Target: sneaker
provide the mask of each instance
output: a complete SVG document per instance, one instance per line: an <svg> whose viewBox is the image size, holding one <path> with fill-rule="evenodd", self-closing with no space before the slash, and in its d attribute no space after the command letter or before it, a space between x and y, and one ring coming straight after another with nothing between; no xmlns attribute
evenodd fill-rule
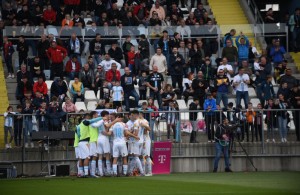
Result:
<svg viewBox="0 0 300 195"><path fill-rule="evenodd" d="M8 74L7 79L13 78L12 77L12 75L10 74Z"/></svg>
<svg viewBox="0 0 300 195"><path fill-rule="evenodd" d="M11 74L11 78L14 79L15 77L15 75L13 74Z"/></svg>
<svg viewBox="0 0 300 195"><path fill-rule="evenodd" d="M213 169L213 173L216 173L217 171L217 169Z"/></svg>
<svg viewBox="0 0 300 195"><path fill-rule="evenodd" d="M271 141L268 139L265 141L268 143Z"/></svg>
<svg viewBox="0 0 300 195"><path fill-rule="evenodd" d="M7 144L5 144L5 149L9 149L9 145Z"/></svg>
<svg viewBox="0 0 300 195"><path fill-rule="evenodd" d="M12 147L11 143L8 144L9 148L13 148Z"/></svg>
<svg viewBox="0 0 300 195"><path fill-rule="evenodd" d="M275 139L273 139L272 142L275 143L276 143Z"/></svg>
<svg viewBox="0 0 300 195"><path fill-rule="evenodd" d="M285 142L283 137L282 139L281 137L281 143L284 143Z"/></svg>
<svg viewBox="0 0 300 195"><path fill-rule="evenodd" d="M34 148L34 143L32 141L30 144L31 148Z"/></svg>
<svg viewBox="0 0 300 195"><path fill-rule="evenodd" d="M229 168L225 168L225 172L231 172L233 171Z"/></svg>
<svg viewBox="0 0 300 195"><path fill-rule="evenodd" d="M28 148L28 143L25 143L25 148Z"/></svg>
<svg viewBox="0 0 300 195"><path fill-rule="evenodd" d="M152 176L152 173L147 173L149 174L145 174L146 177Z"/></svg>
<svg viewBox="0 0 300 195"><path fill-rule="evenodd" d="M287 143L287 139L285 138L284 137L284 142Z"/></svg>

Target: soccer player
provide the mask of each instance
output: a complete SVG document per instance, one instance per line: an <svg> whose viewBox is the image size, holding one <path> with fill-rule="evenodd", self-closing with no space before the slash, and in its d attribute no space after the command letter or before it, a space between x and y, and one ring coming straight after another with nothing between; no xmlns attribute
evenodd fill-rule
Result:
<svg viewBox="0 0 300 195"><path fill-rule="evenodd" d="M91 162L90 176L96 178L99 176L96 176L96 169L97 151L97 146L98 132L98 128L94 127L93 128L93 124L89 126L90 139L89 143L90 157L92 161ZM98 113L96 111L92 111L90 114L90 118L92 118L94 119L98 117Z"/></svg>
<svg viewBox="0 0 300 195"><path fill-rule="evenodd" d="M128 136L133 137L137 140L141 139L137 136L129 132L124 122L118 122L112 126L112 131L108 132L111 134L112 132L113 136L113 171L114 175L117 175L117 161L119 156L122 156L123 160L123 174L126 175L127 173L128 166L127 163L127 159L128 153L126 145L125 136ZM123 117L122 114L117 114L117 118L121 118Z"/></svg>
<svg viewBox="0 0 300 195"><path fill-rule="evenodd" d="M79 138L77 134L77 128L79 128L77 125L76 127L74 139L74 143L75 157L78 161L77 162L77 176L80 177L84 174L83 173L82 167L78 166L80 165L80 161L81 161L79 157L79 150L78 148Z"/></svg>
<svg viewBox="0 0 300 195"><path fill-rule="evenodd" d="M134 138L129 138L127 142L128 144L128 152L129 156L128 154L129 166L129 175L133 174L132 173L132 171L134 167L134 162L133 158L134 156L131 151L133 142L134 142ZM132 112L129 112L129 120L126 124L129 132L133 133L134 132L133 125L134 127L134 123L135 121L134 116Z"/></svg>
<svg viewBox="0 0 300 195"><path fill-rule="evenodd" d="M113 122L109 123L109 112L104 110L101 113L102 120L92 124L91 126L98 129L97 149L98 157L98 167L99 175L102 176L104 175L103 168L103 156L105 157L106 161L106 166L108 174L110 174L111 173L110 150L111 152L109 140L109 136L108 132L109 128L117 122L119 122L123 120L119 118L116 118Z"/></svg>

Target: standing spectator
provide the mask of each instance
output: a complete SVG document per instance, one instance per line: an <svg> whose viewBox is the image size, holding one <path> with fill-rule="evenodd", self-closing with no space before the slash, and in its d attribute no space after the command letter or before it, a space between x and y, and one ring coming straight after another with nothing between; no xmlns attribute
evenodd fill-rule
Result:
<svg viewBox="0 0 300 195"><path fill-rule="evenodd" d="M47 39L46 35L44 33L42 36L41 34L41 39L39 41L37 45L38 57L39 57L41 61L43 71L44 69L49 70L50 66L50 64L49 59L47 55L47 51L50 46L50 42Z"/></svg>
<svg viewBox="0 0 300 195"><path fill-rule="evenodd" d="M29 49L27 43L26 44L25 39L23 35L22 34L19 38L19 40L17 44L17 48L19 59L19 69L22 63L27 64L28 53Z"/></svg>
<svg viewBox="0 0 300 195"><path fill-rule="evenodd" d="M73 55L71 59L66 63L65 71L66 75L70 80L74 80L74 77L77 76L78 78L79 74L80 71L81 67L81 66L77 60L77 56L75 55Z"/></svg>
<svg viewBox="0 0 300 195"><path fill-rule="evenodd" d="M235 87L236 93L236 100L237 106L240 105L241 105L241 101L243 98L246 109L248 108L249 97L248 90L248 84L250 84L250 79L248 75L246 74L244 74L244 69L242 68L240 68L238 73L233 79L233 86Z"/></svg>
<svg viewBox="0 0 300 195"><path fill-rule="evenodd" d="M125 58L126 66L128 66L128 55L127 55L131 48L132 45L133 47L133 44L131 42L131 36L130 35L126 36L126 37L125 41L122 46L123 53Z"/></svg>
<svg viewBox="0 0 300 195"><path fill-rule="evenodd" d="M5 121L4 122L4 135L5 145L5 149L7 149L12 148L11 143L14 139L13 122L13 110L12 106L8 106L7 110L4 114ZM8 142L8 132L10 135L10 139Z"/></svg>
<svg viewBox="0 0 300 195"><path fill-rule="evenodd" d="M36 117L38 122L39 130L40 131L48 131L49 129L49 123L48 114L49 114L47 109L47 105L46 101L43 101L41 104L41 106L37 108Z"/></svg>
<svg viewBox="0 0 300 195"><path fill-rule="evenodd" d="M43 12L43 18L45 22L46 25L54 25L56 22L56 12L53 10L51 5L49 5L51 4L47 5L47 9Z"/></svg>
<svg viewBox="0 0 300 195"><path fill-rule="evenodd" d="M185 62L184 66L183 67L184 77L186 78L188 74L189 64L190 63L189 60L189 47L188 49L185 45L185 42L182 40L180 43L180 47L178 49L178 53L183 56L183 58Z"/></svg>
<svg viewBox="0 0 300 195"><path fill-rule="evenodd" d="M64 59L67 55L67 50L64 48L60 46L59 47L55 41L53 41L51 42L51 46L47 51L47 55L48 57L51 61L51 74L50 79L52 79L53 80L55 76L60 77L63 75L63 61Z"/></svg>
<svg viewBox="0 0 300 195"><path fill-rule="evenodd" d="M272 65L269 63L267 63L267 61L266 57L261 57L261 61L257 70L255 70L256 79L255 80L256 89L256 93L259 99L262 100L262 93L261 88L262 90L262 84L266 82L267 80L267 76L271 74L272 69Z"/></svg>
<svg viewBox="0 0 300 195"><path fill-rule="evenodd" d="M163 82L164 81L168 81L166 79L166 75L168 71L166 57L162 54L162 50L161 48L157 48L156 50L156 54L151 57L153 58L151 58L149 67L150 71L152 71L154 66L156 66L158 69L158 73L162 74L164 78Z"/></svg>
<svg viewBox="0 0 300 195"><path fill-rule="evenodd" d="M32 149L34 147L34 145L31 141L32 125L32 118L33 110L31 106L31 102L30 100L26 100L25 105L23 109L22 115L23 114L25 114L24 119L24 138L23 142L25 143L25 148L28 148L29 142Z"/></svg>
<svg viewBox="0 0 300 195"><path fill-rule="evenodd" d="M232 74L233 75L234 75L234 71L233 70L232 65L228 64L228 61L226 57L223 57L222 60L222 64L219 65L217 70L218 72L222 69L224 71L224 75L225 75L230 79Z"/></svg>
<svg viewBox="0 0 300 195"><path fill-rule="evenodd" d="M234 73L236 73L238 69L238 62L237 64L238 57L238 53L237 48L231 43L233 43L231 39L227 39L226 42L226 46L223 48L222 53L222 58L226 57L228 61L228 64L232 65L233 69L234 69Z"/></svg>
<svg viewBox="0 0 300 195"><path fill-rule="evenodd" d="M289 68L288 67L285 71L285 74L281 76L278 82L279 82L281 86L283 83L287 83L288 84L288 88L291 89L296 85L297 85L297 79L293 76L292 75L292 70Z"/></svg>
<svg viewBox="0 0 300 195"><path fill-rule="evenodd" d="M87 88L91 90L94 90L95 86L94 80L95 82L94 75L94 71L91 69L90 68L88 64L85 64L82 70L79 74L79 78L85 88Z"/></svg>
<svg viewBox="0 0 300 195"><path fill-rule="evenodd" d="M213 97L211 93L207 93L207 99L205 99L203 108L206 112L205 113L205 120L207 132L208 138L208 142L213 142L214 138L214 133L215 119L216 101Z"/></svg>
<svg viewBox="0 0 300 195"><path fill-rule="evenodd" d="M78 12L74 12L73 17L74 15L73 20L73 21L75 29L77 28L78 29L83 28L85 27L85 23L83 19L81 18L79 13Z"/></svg>
<svg viewBox="0 0 300 195"><path fill-rule="evenodd" d="M202 17L203 19L203 16L206 11L206 10L203 6L203 5L200 0L197 0L197 7L194 11L194 14L198 22ZM192 0L191 3L191 8L193 8L195 4L195 0Z"/></svg>
<svg viewBox="0 0 300 195"><path fill-rule="evenodd" d="M27 24L31 21L32 21L32 17L28 9L28 5L26 4L25 3L22 7L22 9L17 13L16 18L22 25L26 25Z"/></svg>
<svg viewBox="0 0 300 195"><path fill-rule="evenodd" d="M164 82L164 78L162 74L158 72L158 68L155 64L153 67L153 71L148 77L147 81L147 85L150 89L150 97L154 98L152 99L157 99L158 103L160 109L162 109L162 99L161 95L163 83Z"/></svg>
<svg viewBox="0 0 300 195"><path fill-rule="evenodd" d="M17 105L17 112L15 113L16 115L14 117L14 136L15 146L17 147L21 147L22 134L23 126L23 116L21 115L22 113L22 105Z"/></svg>
<svg viewBox="0 0 300 195"><path fill-rule="evenodd" d="M171 133L171 129L172 127L173 135L173 142L176 142L176 134L177 136L176 130L176 126L179 121L179 112L175 112L178 111L178 107L175 105L177 104L176 101L170 101L168 107L169 105L168 109L169 113L168 112L166 116L167 124L167 139L170 140Z"/></svg>
<svg viewBox="0 0 300 195"><path fill-rule="evenodd" d="M47 80L46 79L43 69L44 70L40 61L40 58L36 56L35 58L34 56L33 63L31 59L30 61L30 69L32 73L32 77L34 78L38 78L40 76L44 77L43 78L43 80Z"/></svg>
<svg viewBox="0 0 300 195"><path fill-rule="evenodd" d="M99 89L99 88L103 86L103 82L105 81L106 77L106 72L104 71L102 66L100 65L98 65L94 75L95 75L95 94L97 94L97 92Z"/></svg>
<svg viewBox="0 0 300 195"><path fill-rule="evenodd" d="M22 104L24 97L25 99L25 94L30 92L31 94L32 92L32 83L28 81L28 79L25 75L19 83L18 82L17 89L16 97L19 101L20 99L21 104Z"/></svg>
<svg viewBox="0 0 300 195"><path fill-rule="evenodd" d="M239 66L241 66L241 62L245 60L248 61L249 53L249 41L247 36L243 35L242 31L241 33L238 37L237 35L235 42L238 50L238 58Z"/></svg>
<svg viewBox="0 0 300 195"><path fill-rule="evenodd" d="M105 53L105 49L103 41L100 34L96 34L96 35L95 39L91 40L89 46L90 55L93 57L94 61L94 63L98 65L101 61L101 56Z"/></svg>
<svg viewBox="0 0 300 195"><path fill-rule="evenodd" d="M272 82L272 76L268 76L266 81L261 84L261 97L260 101L263 108L265 104L269 99L277 97L276 96L276 94L275 94Z"/></svg>
<svg viewBox="0 0 300 195"><path fill-rule="evenodd" d="M263 108L261 104L259 102L257 106L258 112L257 110L254 122L255 134L256 142L261 141L259 142L263 141L262 139L263 125L262 127L263 119L263 115L261 111L262 107ZM258 138L259 135L259 140Z"/></svg>
<svg viewBox="0 0 300 195"><path fill-rule="evenodd" d="M299 48L300 42L300 24L300 9L299 7L295 9L295 13L294 14L290 16L289 21L288 23L290 27L290 31L292 34L293 51L294 50L296 52L300 51L300 46Z"/></svg>
<svg viewBox="0 0 300 195"><path fill-rule="evenodd" d="M256 112L253 109L252 103L250 101L248 104L248 109L246 111L246 115L247 127L244 129L246 129L247 141L248 143L249 141L249 132L251 128L251 142L255 141L254 140L254 121L256 116ZM257 137L257 133L255 136Z"/></svg>
<svg viewBox="0 0 300 195"><path fill-rule="evenodd" d="M182 84L183 80L183 67L185 63L184 59L182 55L178 54L178 49L179 48L175 47L173 49L173 54L170 55L170 62L168 68L170 76L171 74L172 83L172 87L175 88L176 88L176 84L178 84L178 88L180 89L180 94L182 94L183 90Z"/></svg>
<svg viewBox="0 0 300 195"><path fill-rule="evenodd" d="M158 0L156 2L155 0L155 5L151 8L150 13L150 19L152 16L153 12L156 12L158 14L158 18L161 20L164 20L166 16L164 8L160 5L160 1Z"/></svg>
<svg viewBox="0 0 300 195"><path fill-rule="evenodd" d="M202 64L203 64L204 53L203 49L200 49L197 44L198 43L194 43L192 48L191 48L189 52L190 62L191 62L190 64L191 72L194 73L195 73L195 69L197 73L200 71L201 65Z"/></svg>
<svg viewBox="0 0 300 195"><path fill-rule="evenodd" d="M278 66L278 64L283 62L284 58L284 55L286 52L283 46L280 46L280 40L278 39L275 40L275 45L271 48L270 53L271 58L272 56L272 60L276 66L277 64Z"/></svg>
<svg viewBox="0 0 300 195"><path fill-rule="evenodd" d="M201 109L203 109L205 94L208 92L209 86L208 84L204 79L202 71L199 71L197 75L197 78L192 81L192 88L194 92L194 98L198 98L199 100L199 105Z"/></svg>
<svg viewBox="0 0 300 195"><path fill-rule="evenodd" d="M139 88L139 92L140 100L146 100L147 86L147 80L148 76L146 72L142 72L141 76L139 78L139 83L138 81Z"/></svg>
<svg viewBox="0 0 300 195"><path fill-rule="evenodd" d="M149 16L149 11L146 7L146 5L144 1L142 1L141 0L140 5L136 5L134 8L133 13L134 18L138 21L139 24L143 24L146 28L148 26Z"/></svg>
<svg viewBox="0 0 300 195"><path fill-rule="evenodd" d="M198 126L197 128L198 123L197 125L198 112L195 111L198 110L199 100L196 98L194 98L192 103L190 103L189 108L190 111L194 111L195 112L190 112L189 115L189 120L191 121L192 125L192 130L190 139L190 143L198 143L198 141L196 139L197 132Z"/></svg>
<svg viewBox="0 0 300 195"><path fill-rule="evenodd" d="M111 58L109 54L107 52L105 55L105 59L102 61L101 62L99 65L101 65L104 69L106 72L110 70L112 68L112 64L115 64L117 68L117 70L120 70L121 66L121 64L116 61L112 59Z"/></svg>
<svg viewBox="0 0 300 195"><path fill-rule="evenodd" d="M179 23L181 24L178 26L177 25L176 32L177 32L182 36L190 38L191 36L191 31L190 27L185 24L185 20L183 19L181 19Z"/></svg>
<svg viewBox="0 0 300 195"><path fill-rule="evenodd" d="M229 90L228 90L230 82L228 78L224 75L225 71L222 69L221 68L218 72L218 75L216 79L215 80L215 85L217 89L217 95L216 104L219 105L220 105L221 100L222 100L224 107L227 108L228 104L228 94Z"/></svg>
<svg viewBox="0 0 300 195"><path fill-rule="evenodd" d="M12 62L12 56L14 52L14 48L13 47L12 42L11 42L7 39L9 38L5 36L4 38L3 36L3 54L5 63L7 67L7 70L8 74L7 78L15 78L14 73Z"/></svg>
<svg viewBox="0 0 300 195"><path fill-rule="evenodd" d="M224 37L223 42L223 46L224 48L228 46L228 45L227 42L228 44L227 40L230 40L231 44L233 43L233 39L232 39L235 35L236 34L236 30L235 29L231 29L230 32L225 34ZM222 56L223 58L223 55Z"/></svg>
<svg viewBox="0 0 300 195"><path fill-rule="evenodd" d="M287 127L288 113L286 109L290 108L289 107L288 103L285 100L285 98L283 94L279 94L278 97L280 99L276 100L275 105L276 109L279 109L283 111L277 111L278 127L282 143L286 143L287 141Z"/></svg>
<svg viewBox="0 0 300 195"><path fill-rule="evenodd" d="M71 37L68 41L67 39L67 46L69 57L76 56L79 63L80 65L81 63L81 54L84 49L84 43L77 37L75 33L72 33Z"/></svg>
<svg viewBox="0 0 300 195"><path fill-rule="evenodd" d="M120 81L116 81L115 84L116 85L112 87L112 89L113 95L112 93L113 101L113 109L116 109L117 107L121 107L124 95L124 92L122 86L120 86Z"/></svg>
<svg viewBox="0 0 300 195"><path fill-rule="evenodd" d="M202 71L204 76L204 80L209 83L210 83L210 81L216 76L214 75L215 69L212 67L211 62L209 58L206 58L200 69L200 71Z"/></svg>
<svg viewBox="0 0 300 195"><path fill-rule="evenodd" d="M187 103L188 101L189 96L193 96L194 95L194 91L192 87L192 83L194 79L194 75L191 71L190 74L189 72L187 78L183 80L183 94L185 102Z"/></svg>
<svg viewBox="0 0 300 195"><path fill-rule="evenodd" d="M73 97L73 103L75 103L78 97L79 98L80 98L83 103L84 99L84 87L82 83L80 82L78 77L76 77L74 78L74 82L71 86L70 91Z"/></svg>
<svg viewBox="0 0 300 195"><path fill-rule="evenodd" d="M137 66L136 68L135 63L135 57L137 53L135 50L135 47L133 46L131 46L130 49L129 53L128 51L127 54L128 61L127 63L130 70L130 71L136 75Z"/></svg>
<svg viewBox="0 0 300 195"><path fill-rule="evenodd" d="M163 107L164 110L168 110L170 102L176 101L177 97L177 96L174 92L172 86L170 84L166 84L162 94L161 97L162 97Z"/></svg>
<svg viewBox="0 0 300 195"><path fill-rule="evenodd" d="M67 97L67 93L68 89L66 82L64 82L63 78L57 78L52 84L50 88L50 92L51 98L52 100L52 97L56 96L58 98L59 102L64 102L66 97Z"/></svg>
<svg viewBox="0 0 300 195"><path fill-rule="evenodd" d="M135 101L135 107L137 107L139 101L139 97L135 89L134 85L138 84L137 83L136 77L131 73L129 68L127 66L125 69L125 73L122 77L121 75L121 85L123 88L125 96L124 94L124 96L126 109L128 112L130 108L129 105L129 97L132 96L134 97Z"/></svg>
<svg viewBox="0 0 300 195"><path fill-rule="evenodd" d="M168 36L168 31L164 30L163 32L163 36L159 38L158 42L157 43L157 44L158 47L155 47L153 48L157 50L158 48L159 47L161 50L166 59L168 65L169 63L169 58L170 54L172 51L170 43L169 34ZM155 46L155 44L153 45Z"/></svg>
<svg viewBox="0 0 300 195"><path fill-rule="evenodd" d="M37 82L34 83L33 88L33 93L36 94L34 93L39 92L45 97L49 100L48 95L48 90L47 85L43 79L43 77L39 77Z"/></svg>
<svg viewBox="0 0 300 195"><path fill-rule="evenodd" d="M65 114L62 110L60 105L59 104L57 100L57 97L53 96L55 97L52 97L52 101L49 104L48 110L49 124L49 131L61 131L62 129L62 120Z"/></svg>
<svg viewBox="0 0 300 195"><path fill-rule="evenodd" d="M285 101L288 101L290 97L291 91L291 90L292 89L288 88L288 84L286 82L282 83L279 87L279 88L277 92L277 96L278 98L281 93L284 97Z"/></svg>
<svg viewBox="0 0 300 195"><path fill-rule="evenodd" d="M113 85L114 87L117 81L119 81L120 83L121 79L121 74L119 70L117 70L117 66L116 63L112 63L111 68L111 69L106 72L105 79L108 83L109 81L109 85L111 89Z"/></svg>
<svg viewBox="0 0 300 195"><path fill-rule="evenodd" d="M140 40L138 44L138 48L140 51L140 52L144 59L149 59L150 53L150 46L148 40L147 40L145 35L143 34L141 35L140 36Z"/></svg>
<svg viewBox="0 0 300 195"><path fill-rule="evenodd" d="M277 120L276 111L272 110L277 108L276 107L274 104L274 103L273 99L269 99L267 103L264 108L266 110L265 113L266 115L265 122L267 125L267 139L266 141L267 143L271 141L274 143L275 143L274 130L275 127L276 129Z"/></svg>
<svg viewBox="0 0 300 195"><path fill-rule="evenodd" d="M119 47L118 46L116 42L113 42L111 47L108 51L108 53L112 59L116 61L120 64L121 64L121 60L123 59L122 49Z"/></svg>

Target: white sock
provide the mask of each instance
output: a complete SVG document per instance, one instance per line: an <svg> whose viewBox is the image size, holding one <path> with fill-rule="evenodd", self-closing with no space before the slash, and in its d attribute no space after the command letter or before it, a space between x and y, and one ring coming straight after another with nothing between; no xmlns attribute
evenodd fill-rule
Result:
<svg viewBox="0 0 300 195"><path fill-rule="evenodd" d="M135 157L135 161L139 170L141 174L145 174L144 173L141 162L139 158L140 157Z"/></svg>
<svg viewBox="0 0 300 195"><path fill-rule="evenodd" d="M88 174L89 166L84 166L84 175L87 176L88 176Z"/></svg>
<svg viewBox="0 0 300 195"><path fill-rule="evenodd" d="M113 171L114 175L117 175L117 164L113 164Z"/></svg>
<svg viewBox="0 0 300 195"><path fill-rule="evenodd" d="M95 176L96 166L96 162L97 161L93 160L91 162L91 170L90 168L91 172L91 175L94 176Z"/></svg>
<svg viewBox="0 0 300 195"><path fill-rule="evenodd" d="M143 171L145 174L145 162L143 157L141 158L140 159Z"/></svg>
<svg viewBox="0 0 300 195"><path fill-rule="evenodd" d="M105 175L103 173L103 161L102 160L98 160L98 167L99 175L101 176Z"/></svg>
<svg viewBox="0 0 300 195"><path fill-rule="evenodd" d="M111 173L111 164L110 160L106 160L106 164L107 172L110 173Z"/></svg>
<svg viewBox="0 0 300 195"><path fill-rule="evenodd" d="M134 157L130 156L129 159L129 166L128 171L129 169L128 173L131 174L134 168Z"/></svg>
<svg viewBox="0 0 300 195"><path fill-rule="evenodd" d="M147 157L146 161L146 165L148 170L147 170L149 174L152 174L152 165L151 158L149 157Z"/></svg>
<svg viewBox="0 0 300 195"><path fill-rule="evenodd" d="M129 165L123 165L123 174L126 175L127 174L128 166Z"/></svg>
<svg viewBox="0 0 300 195"><path fill-rule="evenodd" d="M79 161L77 161L77 174L80 175L80 169L81 169L79 165Z"/></svg>
<svg viewBox="0 0 300 195"><path fill-rule="evenodd" d="M84 168L79 166L78 171L78 175L83 176L84 174L83 169Z"/></svg>

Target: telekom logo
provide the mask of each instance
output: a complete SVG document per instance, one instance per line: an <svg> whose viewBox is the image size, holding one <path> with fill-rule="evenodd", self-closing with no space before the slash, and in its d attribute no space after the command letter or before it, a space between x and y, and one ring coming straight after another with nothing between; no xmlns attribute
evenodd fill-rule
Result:
<svg viewBox="0 0 300 195"><path fill-rule="evenodd" d="M160 164L164 164L164 163L166 160L166 155L159 155L158 158L158 160Z"/></svg>

